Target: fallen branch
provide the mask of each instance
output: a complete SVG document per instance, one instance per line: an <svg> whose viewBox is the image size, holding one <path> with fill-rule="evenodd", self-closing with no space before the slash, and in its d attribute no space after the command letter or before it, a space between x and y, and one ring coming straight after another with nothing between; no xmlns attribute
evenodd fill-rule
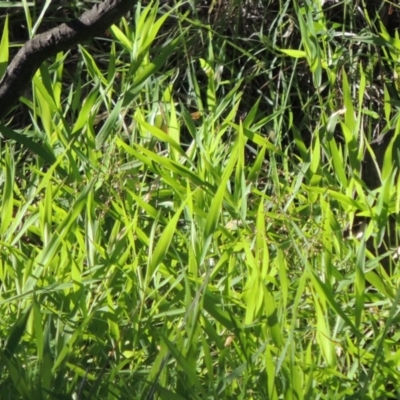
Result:
<svg viewBox="0 0 400 400"><path fill-rule="evenodd" d="M77 45L105 32L112 24L116 22L131 9L135 3L131 0L106 0L101 3L96 5L90 10L85 12L77 19L62 24L57 27L36 36L24 44L9 65L5 73L0 82L0 118L4 117L17 102L31 82L36 71L44 61L60 52L69 50Z"/></svg>

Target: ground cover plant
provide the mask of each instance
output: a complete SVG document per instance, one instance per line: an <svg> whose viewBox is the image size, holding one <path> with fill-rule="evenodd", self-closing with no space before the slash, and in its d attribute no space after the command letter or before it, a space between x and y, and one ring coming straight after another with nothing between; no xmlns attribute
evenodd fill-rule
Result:
<svg viewBox="0 0 400 400"><path fill-rule="evenodd" d="M137 3L129 15L91 42L48 60L37 72L26 95L1 124L0 277L0 392L3 399L267 399L398 398L400 356L398 304L400 299L395 222L400 208L397 143L400 130L397 99L400 41L392 22L398 9L351 2L327 4L305 0L301 2ZM0 47L1 73L21 42L20 21L30 37L42 27L47 29L59 23L60 8L49 1L0 2L3 26ZM63 4L63 15L79 15L87 5L73 1ZM374 146L374 138L385 135L385 148ZM358 221L364 222L362 234L353 228Z"/></svg>

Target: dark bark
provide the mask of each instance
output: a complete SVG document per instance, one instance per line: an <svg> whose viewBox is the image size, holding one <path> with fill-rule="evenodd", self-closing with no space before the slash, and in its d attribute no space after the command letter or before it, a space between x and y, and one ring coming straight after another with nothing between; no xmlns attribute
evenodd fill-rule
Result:
<svg viewBox="0 0 400 400"><path fill-rule="evenodd" d="M16 103L32 80L35 73L42 63L48 58L55 55L60 52L69 50L77 45L105 32L112 24L116 22L134 6L135 2L131 0L105 0L101 3L96 5L90 10L85 12L77 19L62 24L57 27L36 36L25 44L19 51L9 65L3 77L0 82L0 119L4 117Z"/></svg>

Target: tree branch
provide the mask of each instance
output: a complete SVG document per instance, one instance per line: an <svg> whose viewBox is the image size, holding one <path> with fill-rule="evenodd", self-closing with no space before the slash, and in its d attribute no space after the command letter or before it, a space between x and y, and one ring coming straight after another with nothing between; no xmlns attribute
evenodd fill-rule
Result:
<svg viewBox="0 0 400 400"><path fill-rule="evenodd" d="M135 2L128 0L105 0L101 3L96 5L90 10L85 12L77 19L62 24L57 27L36 36L25 44L19 51L9 65L3 77L0 82L0 119L4 117L16 103L32 80L35 73L42 63L48 58L60 52L69 50L77 45L105 32L112 24L116 22L132 8Z"/></svg>

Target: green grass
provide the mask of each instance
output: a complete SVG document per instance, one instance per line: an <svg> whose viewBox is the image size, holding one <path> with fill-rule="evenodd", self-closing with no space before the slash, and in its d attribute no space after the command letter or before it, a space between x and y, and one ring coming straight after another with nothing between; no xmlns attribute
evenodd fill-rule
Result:
<svg viewBox="0 0 400 400"><path fill-rule="evenodd" d="M399 134L398 104L390 91L390 75L377 83L374 68L382 63L393 72L398 68L399 41L372 22L353 36L348 24L330 23L315 3L278 3L266 9L269 24L251 27L238 23L241 17L236 8L222 10L233 32L200 13L150 5L135 8L131 17L110 28L110 36L48 61L36 74L29 94L22 100L25 120L13 113L1 127L0 274L0 392L3 399L266 399L399 398L399 274L393 261L390 275L366 241L378 248L388 229L389 216L398 214L400 202L395 153L387 152L381 173L382 185L373 191L367 189L360 174L361 162L376 125ZM369 217L363 238L346 238L344 232L358 214ZM9 23L4 25L0 51L1 63L8 60ZM29 28L36 22L27 13L33 8L23 0ZM245 41L240 30L256 29Z"/></svg>

